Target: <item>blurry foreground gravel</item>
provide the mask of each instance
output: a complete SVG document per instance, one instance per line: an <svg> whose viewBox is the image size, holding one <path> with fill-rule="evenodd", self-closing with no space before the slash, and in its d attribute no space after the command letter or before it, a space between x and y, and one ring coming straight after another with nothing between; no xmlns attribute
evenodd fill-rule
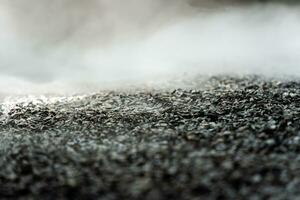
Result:
<svg viewBox="0 0 300 200"><path fill-rule="evenodd" d="M223 77L212 77L204 83L195 81L191 89L142 90L127 92L101 92L97 94L65 98L44 98L20 101L14 104L4 103L0 104L0 198L51 199L141 199L149 200L176 199L300 199L300 82L292 81L264 80L258 77L237 78Z"/></svg>

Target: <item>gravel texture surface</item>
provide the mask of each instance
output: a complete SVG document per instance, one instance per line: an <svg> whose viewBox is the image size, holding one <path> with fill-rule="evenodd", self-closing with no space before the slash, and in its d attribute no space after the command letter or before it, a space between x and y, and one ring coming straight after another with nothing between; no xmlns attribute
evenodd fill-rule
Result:
<svg viewBox="0 0 300 200"><path fill-rule="evenodd" d="M148 89L126 92L114 91L82 96L64 97L19 98L18 102L7 101L0 104L0 199L10 199L143 199L147 200L176 199L300 199L300 81L292 81L266 80L254 77L212 77L204 82L195 80L190 89L172 89L154 90Z"/></svg>

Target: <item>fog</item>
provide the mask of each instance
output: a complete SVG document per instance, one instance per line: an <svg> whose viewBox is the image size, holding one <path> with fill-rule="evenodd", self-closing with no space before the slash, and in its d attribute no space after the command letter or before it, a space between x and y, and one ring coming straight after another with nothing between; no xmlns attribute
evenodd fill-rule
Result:
<svg viewBox="0 0 300 200"><path fill-rule="evenodd" d="M227 4L212 4L205 1L196 6L189 1L181 0L91 0L87 1L79 0L0 0L0 94L43 92L65 92L88 88L100 89L109 86L116 87L125 83L141 84L150 81L160 82L175 76L179 77L184 74L216 75L221 74L258 74L266 76L300 76L300 11L298 6L291 6L279 4L249 4L245 5Z"/></svg>

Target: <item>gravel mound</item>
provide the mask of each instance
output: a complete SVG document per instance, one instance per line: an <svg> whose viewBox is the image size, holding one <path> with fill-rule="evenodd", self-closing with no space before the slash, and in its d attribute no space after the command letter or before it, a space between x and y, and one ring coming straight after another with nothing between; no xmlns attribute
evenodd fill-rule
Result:
<svg viewBox="0 0 300 200"><path fill-rule="evenodd" d="M258 77L223 77L212 77L200 85L195 84L192 89L137 90L132 92L110 91L96 94L61 98L47 97L23 100L16 103L0 103L0 199L143 199L147 200L178 199L300 199L300 81L290 81L268 80Z"/></svg>

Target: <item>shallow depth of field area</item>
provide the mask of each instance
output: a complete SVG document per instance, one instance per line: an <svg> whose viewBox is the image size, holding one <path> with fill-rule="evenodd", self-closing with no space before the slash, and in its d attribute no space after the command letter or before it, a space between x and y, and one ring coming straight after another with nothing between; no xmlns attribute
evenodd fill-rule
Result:
<svg viewBox="0 0 300 200"><path fill-rule="evenodd" d="M263 199L290 200L300 200L300 6L297 0L105 0L0 0L0 199L41 199L158 200L239 199L259 200Z"/></svg>

